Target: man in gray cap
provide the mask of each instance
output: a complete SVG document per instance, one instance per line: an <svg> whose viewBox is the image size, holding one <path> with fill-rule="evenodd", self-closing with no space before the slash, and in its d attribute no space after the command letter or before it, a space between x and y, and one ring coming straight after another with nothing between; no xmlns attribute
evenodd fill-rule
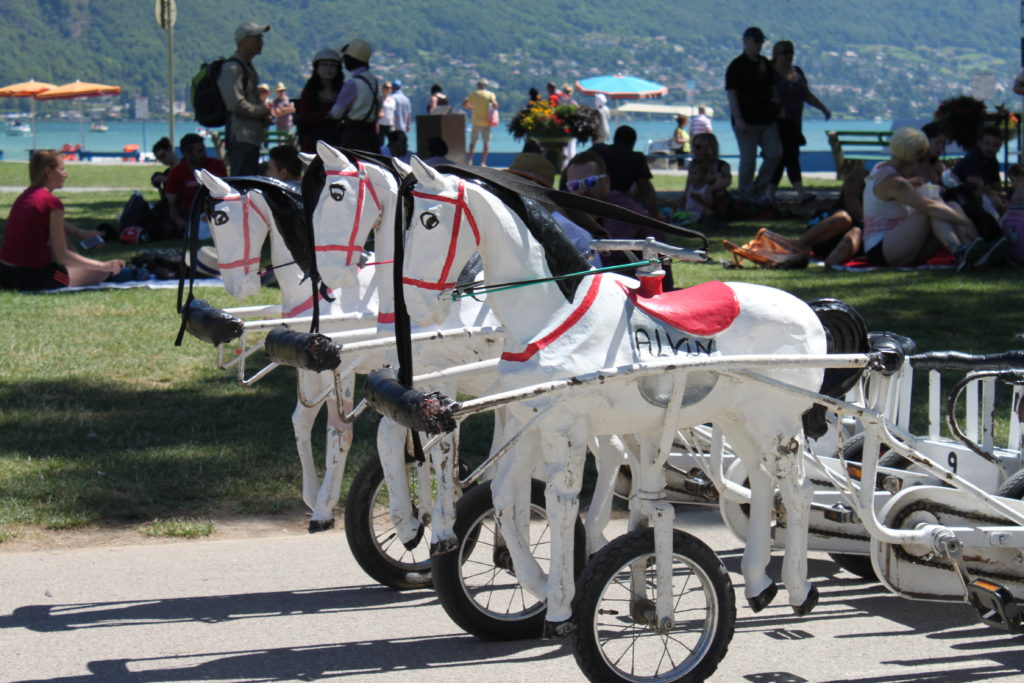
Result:
<svg viewBox="0 0 1024 683"><path fill-rule="evenodd" d="M768 193L774 171L781 159L782 151L776 121L780 109L771 66L768 60L760 54L766 38L760 28L750 27L743 33L743 53L732 61L727 69L725 87L732 117L732 123L740 154L738 191L744 198L756 200L770 200ZM755 181L754 175L757 159L758 146L762 151L764 159Z"/></svg>
<svg viewBox="0 0 1024 683"><path fill-rule="evenodd" d="M259 146L272 120L272 116L268 109L261 104L257 89L259 78L251 60L262 51L264 35L271 27L246 20L235 29L236 52L223 65L218 80L218 87L229 114L226 132L228 163L232 176L257 175L259 164Z"/></svg>
<svg viewBox="0 0 1024 683"><path fill-rule="evenodd" d="M371 45L358 38L343 46L342 53L345 68L349 71L351 77L345 81L330 112L330 118L342 119L343 125L340 145L345 148L377 153L381 152L375 125L381 106L380 88L378 80L369 72L369 63L372 53Z"/></svg>
<svg viewBox="0 0 1024 683"><path fill-rule="evenodd" d="M395 78L392 82L393 91L392 96L395 102L394 130L398 130L409 133L411 129L411 115L412 109L410 100L405 93L401 91L403 85L402 81Z"/></svg>

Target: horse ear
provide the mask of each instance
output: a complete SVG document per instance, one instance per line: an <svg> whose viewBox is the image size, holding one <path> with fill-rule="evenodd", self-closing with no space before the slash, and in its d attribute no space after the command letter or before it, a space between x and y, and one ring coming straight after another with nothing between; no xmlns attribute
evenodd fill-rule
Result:
<svg viewBox="0 0 1024 683"><path fill-rule="evenodd" d="M210 173L205 169L197 169L194 173L197 180L207 187L213 197L220 198L234 193L232 187L219 178Z"/></svg>
<svg viewBox="0 0 1024 683"><path fill-rule="evenodd" d="M398 173L403 179L407 176L412 172L412 167L397 157L393 157L392 162L394 167Z"/></svg>
<svg viewBox="0 0 1024 683"><path fill-rule="evenodd" d="M298 156L303 166L308 167L317 156L316 154L300 152Z"/></svg>
<svg viewBox="0 0 1024 683"><path fill-rule="evenodd" d="M416 156L411 157L411 165L412 171L419 183L428 188L437 191L442 191L446 188L443 176L426 164Z"/></svg>
<svg viewBox="0 0 1024 683"><path fill-rule="evenodd" d="M333 171L348 171L354 167L345 155L335 148L321 140L317 142L317 151L326 168Z"/></svg>

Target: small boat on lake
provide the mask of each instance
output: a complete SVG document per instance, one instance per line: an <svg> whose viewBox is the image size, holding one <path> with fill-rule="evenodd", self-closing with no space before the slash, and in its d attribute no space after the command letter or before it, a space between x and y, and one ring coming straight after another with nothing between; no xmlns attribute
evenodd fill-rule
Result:
<svg viewBox="0 0 1024 683"><path fill-rule="evenodd" d="M31 134L31 128L29 124L24 122L15 121L7 124L5 131L6 135L11 136L26 136Z"/></svg>
<svg viewBox="0 0 1024 683"><path fill-rule="evenodd" d="M95 132L105 132L109 131L109 127L102 122L102 120L96 120L91 122L90 127L90 131Z"/></svg>

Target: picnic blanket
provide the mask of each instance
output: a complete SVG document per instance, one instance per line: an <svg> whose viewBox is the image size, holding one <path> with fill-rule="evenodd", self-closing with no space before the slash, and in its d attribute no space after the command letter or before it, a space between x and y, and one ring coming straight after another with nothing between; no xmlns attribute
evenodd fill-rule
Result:
<svg viewBox="0 0 1024 683"><path fill-rule="evenodd" d="M145 287L151 289L178 289L178 279L172 280L159 280L129 281L117 283L113 282L105 282L93 285L59 288L61 289L44 290L24 293L43 294L65 293L96 290L113 289L124 289ZM205 278L195 280L194 287L224 287L223 281L219 278Z"/></svg>
<svg viewBox="0 0 1024 683"><path fill-rule="evenodd" d="M830 267L835 270L850 272L865 272L881 270L915 271L920 270L946 270L955 268L955 256L944 247L940 247L925 263L919 265L896 267L871 265L863 255L858 256L843 264ZM818 265L824 266L824 261L812 261Z"/></svg>

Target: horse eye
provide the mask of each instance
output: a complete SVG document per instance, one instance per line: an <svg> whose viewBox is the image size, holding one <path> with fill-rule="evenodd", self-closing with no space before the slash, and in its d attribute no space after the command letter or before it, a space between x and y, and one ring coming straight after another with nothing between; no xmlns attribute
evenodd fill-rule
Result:
<svg viewBox="0 0 1024 683"><path fill-rule="evenodd" d="M331 184L329 188L331 198L336 201L342 201L344 198L346 190L346 186L342 184Z"/></svg>
<svg viewBox="0 0 1024 683"><path fill-rule="evenodd" d="M212 217L214 224L218 225L222 225L228 222L229 218L227 212L222 210L214 211Z"/></svg>
<svg viewBox="0 0 1024 683"><path fill-rule="evenodd" d="M434 213L426 212L420 215L420 220L421 224L425 229L430 230L436 227L439 223L439 219Z"/></svg>

